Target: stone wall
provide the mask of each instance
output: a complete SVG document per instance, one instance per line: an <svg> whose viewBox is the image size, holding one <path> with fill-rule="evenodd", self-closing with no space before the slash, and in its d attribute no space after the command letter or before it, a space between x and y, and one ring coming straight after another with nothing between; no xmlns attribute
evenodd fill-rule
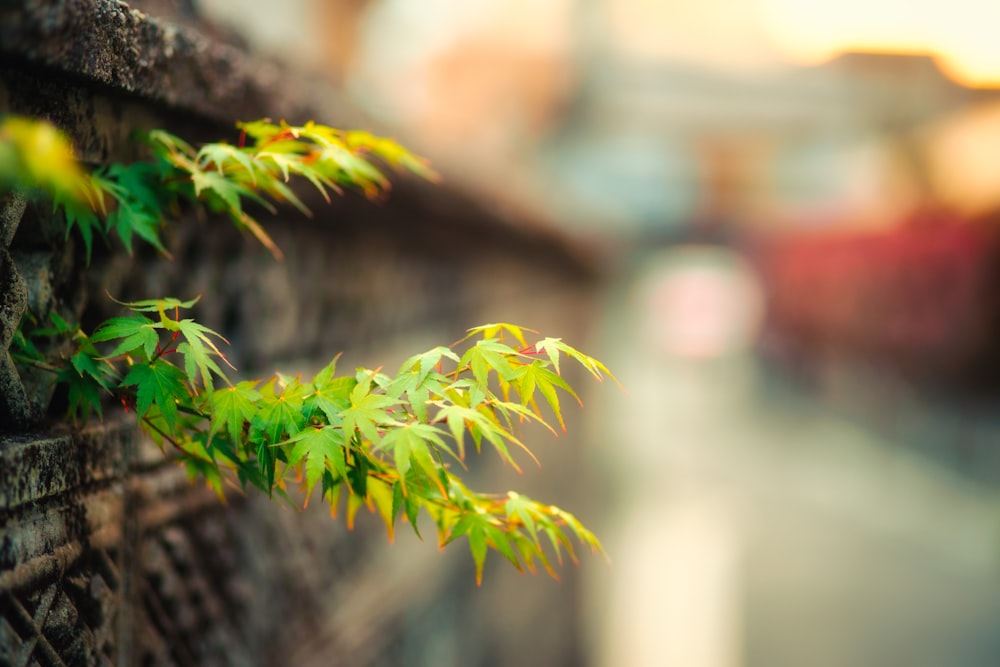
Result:
<svg viewBox="0 0 1000 667"><path fill-rule="evenodd" d="M231 357L245 377L313 371L341 350L346 362L393 366L405 353L459 338L466 327L492 320L515 321L583 343L595 284L594 270L569 245L520 219L507 219L455 190L402 179L387 202L375 204L349 194L311 219L283 210L268 228L286 256L280 264L225 223L191 215L168 230L173 263L139 249L133 257L97 246L89 269L75 237L66 238L51 213L8 194L0 201L0 555L0 665L577 665L574 572L560 583L521 577L492 557L482 589L474 588L469 555L461 545L442 553L403 534L391 548L375 521L363 521L353 534L316 505L301 513L256 495L231 497L225 506L143 438L111 405L104 419L79 430L59 422L61 399L44 377L17 372L6 353L13 329L26 309L41 317L53 310L88 327L113 312L115 298L203 295L196 317L233 341ZM330 88L302 80L196 31L188 11L184 27L111 0L22 2L0 6L0 111L48 118L72 135L85 161L95 165L136 155L130 132L159 126L196 140L230 136L234 120L269 116L355 127L365 121ZM579 509L581 472L573 436L539 446L546 472L515 478L486 460L472 473L489 488L516 488Z"/></svg>

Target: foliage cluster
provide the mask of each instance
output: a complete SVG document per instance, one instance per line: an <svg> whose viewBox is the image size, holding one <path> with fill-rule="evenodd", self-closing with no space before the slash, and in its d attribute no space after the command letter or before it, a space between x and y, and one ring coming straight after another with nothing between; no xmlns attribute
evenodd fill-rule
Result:
<svg viewBox="0 0 1000 667"><path fill-rule="evenodd" d="M454 471L463 467L467 447L489 448L520 471L512 451L534 458L518 435L520 423L538 422L556 434L552 421L565 431L559 393L580 400L560 372L566 359L580 364L598 380L610 374L602 363L554 337L528 343L523 327L496 323L470 329L464 340L411 356L394 375L363 367L348 375L336 375L336 358L310 380L278 374L267 380L230 380L221 336L182 314L197 301L162 298L121 304L126 310L88 334L54 314L42 327L27 316L11 350L16 363L51 370L67 386L71 421L77 423L102 410L102 402L110 395L136 414L142 427L162 449L171 448L193 478L202 477L223 499L226 484L245 490L249 485L290 501L289 488L298 485L307 504L317 488L335 516L343 505L349 527L363 505L383 518L391 540L398 521L407 521L418 536L421 509L434 524L440 546L466 536L480 581L487 552L492 548L519 569L535 571L538 564L555 577L552 560L576 559L572 537L598 551L600 542L572 514L514 492L495 496L469 490ZM350 186L373 198L386 192L390 184L370 158L435 179L427 165L393 141L361 132L345 132L313 123L298 127L261 121L240 124L240 144L212 143L197 148L161 130L144 135L153 159L125 165L113 164L89 173L78 165L68 142L49 124L22 118L7 118L0 126L0 185L50 197L66 217L67 233L76 228L90 257L94 236L116 235L129 252L136 236L167 254L161 235L167 215L185 205L200 205L227 216L280 257L280 251L244 207L249 200L269 209L279 201L309 212L288 184L293 176L304 179L325 196ZM53 337L74 340L73 350L60 358L47 358L42 342ZM546 404L553 417L545 418L539 404Z"/></svg>

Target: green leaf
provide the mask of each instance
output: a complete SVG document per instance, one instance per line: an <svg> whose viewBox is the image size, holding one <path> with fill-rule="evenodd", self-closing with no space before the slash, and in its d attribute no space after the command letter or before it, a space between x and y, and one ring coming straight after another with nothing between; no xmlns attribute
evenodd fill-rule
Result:
<svg viewBox="0 0 1000 667"><path fill-rule="evenodd" d="M416 463L431 482L438 485L438 471L441 466L435 460L431 452L432 446L447 453L457 460L459 460L455 453L445 442L443 438L444 432L438 428L427 424L414 423L387 430L375 447L376 450L391 450L404 492L406 491L406 477L411 468L411 462ZM441 488L442 495L445 490Z"/></svg>
<svg viewBox="0 0 1000 667"><path fill-rule="evenodd" d="M471 510L464 513L453 526L446 542L451 542L463 535L467 535L476 570L477 586L481 584L487 549L490 544L506 557L520 570L520 565L513 551L507 538L500 529L493 525L494 520L487 513L475 510Z"/></svg>
<svg viewBox="0 0 1000 667"><path fill-rule="evenodd" d="M344 133L346 142L349 147L370 150L395 168L404 168L423 178L432 181L437 181L439 176L428 164L426 160L415 155L410 152L394 140L375 136L363 131L352 131Z"/></svg>
<svg viewBox="0 0 1000 667"><path fill-rule="evenodd" d="M45 355L41 353L29 337L24 334L23 330L19 328L15 331L11 341L11 345L8 351L13 359L25 361L44 362L46 359Z"/></svg>
<svg viewBox="0 0 1000 667"><path fill-rule="evenodd" d="M304 412L307 418L313 418L317 410L321 411L329 424L337 425L341 424L341 413L350 406L350 395L357 383L356 379L349 377L335 377L337 358L330 363L314 377L311 386L313 391L305 395Z"/></svg>
<svg viewBox="0 0 1000 667"><path fill-rule="evenodd" d="M544 532L560 560L564 547L575 561L573 539L600 551L599 541L573 515L554 506L545 506L512 492L505 499L473 493L443 463L443 453L462 461L466 433L480 450L483 439L519 471L508 450L511 443L527 450L516 436L516 421L542 420L535 394L540 393L565 429L558 391L580 398L559 373L563 354L578 362L595 378L614 377L602 363L553 337L528 347L522 326L496 322L471 329L465 339L481 336L461 357L441 346L409 358L395 377L362 369L353 377L335 377L336 359L307 383L279 374L262 386L251 381L215 391L215 376L223 377L218 334L176 312L196 302L165 298L125 304L137 314L108 320L91 338L54 318L55 328L15 331L13 353L19 362L44 362L42 336L73 338L77 347L56 377L67 384L73 418L100 411L103 392L135 387L136 409L144 426L160 444L171 439L190 475L203 477L222 497L222 470L233 471L244 487L249 483L288 499L282 484L274 485L280 462L301 471L307 494L319 483L334 512L344 486L349 489L347 520L349 527L362 504L378 509L391 536L402 511L415 529L421 506L434 519L442 543L467 535L480 584L488 549L494 549L518 568L539 562L553 572L539 538ZM129 252L138 236L166 254L160 235L164 213L188 201L228 215L238 228L252 233L278 258L281 254L261 225L244 211L247 199L273 211L272 201L288 201L308 215L308 209L286 182L294 176L307 180L326 198L341 185L352 185L371 197L384 193L390 185L376 164L383 162L435 179L427 164L394 141L364 132L344 132L311 121L300 127L264 120L238 125L244 133L237 148L221 142L194 147L166 131L149 132L154 161L112 165L85 177L66 142L59 142L51 126L33 134L31 121L0 121L0 186L18 183L55 194L54 202L65 212L67 235L77 228L90 258L94 237L116 232ZM108 343L111 354L103 359L93 344ZM112 362L119 362L126 374L119 384ZM183 356L183 364L166 361L174 352ZM442 369L445 359L456 367L448 373ZM28 175L7 174L18 165ZM160 330L173 334L163 345ZM160 321L140 314L157 312Z"/></svg>
<svg viewBox="0 0 1000 667"><path fill-rule="evenodd" d="M585 354L563 342L560 338L546 338L534 344L536 352L547 354L558 373L559 369L558 357L560 352L577 361L598 381L602 381L605 374L621 387L620 383L605 365L596 359Z"/></svg>
<svg viewBox="0 0 1000 667"><path fill-rule="evenodd" d="M195 152L191 145L178 137L165 131L157 129L149 131L145 136L146 141L150 143L154 148L161 148L173 153L180 153L192 158L195 156Z"/></svg>
<svg viewBox="0 0 1000 667"><path fill-rule="evenodd" d="M386 390L386 394L394 398L401 398L402 394L406 392L412 414L421 422L428 423L428 406L431 400L432 393L436 396L443 396L449 385L448 378L435 372L425 373L415 367L413 370L404 371L394 379Z"/></svg>
<svg viewBox="0 0 1000 667"><path fill-rule="evenodd" d="M538 536L537 529L534 518L535 508L535 503L526 497L512 491L508 493L508 500L505 504L505 510L508 518L516 518L523 524L537 545L538 543Z"/></svg>
<svg viewBox="0 0 1000 667"><path fill-rule="evenodd" d="M79 327L75 325L71 325L67 322L56 312L54 311L49 313L49 319L53 326L55 333L60 334L65 334L75 332Z"/></svg>
<svg viewBox="0 0 1000 667"><path fill-rule="evenodd" d="M325 386L336 378L336 370L339 359L341 355L339 354L314 376L312 383L316 388L321 388Z"/></svg>
<svg viewBox="0 0 1000 667"><path fill-rule="evenodd" d="M261 396L256 390L257 381L244 381L232 387L223 388L212 392L211 397L212 412L210 426L210 435L225 429L234 444L241 442L244 424L252 421L257 409L256 403L260 400Z"/></svg>
<svg viewBox="0 0 1000 667"><path fill-rule="evenodd" d="M577 394L563 378L546 368L540 360L536 360L532 364L521 366L516 372L515 377L523 406L534 402L534 392L537 387L555 414L563 431L567 431L562 415L556 389L557 387L571 394L582 407L582 402Z"/></svg>
<svg viewBox="0 0 1000 667"><path fill-rule="evenodd" d="M355 434L353 438L354 442L351 448L351 456L353 464L348 470L348 475L347 477L350 489L357 498L363 498L367 497L368 474L371 467L371 463L365 453L359 447L357 443L357 435ZM345 430L345 438L347 433Z"/></svg>
<svg viewBox="0 0 1000 667"><path fill-rule="evenodd" d="M411 494L404 499L404 509L406 513L407 519L418 538L422 539L418 526L419 511L420 505L418 500L415 496Z"/></svg>
<svg viewBox="0 0 1000 667"><path fill-rule="evenodd" d="M316 163L312 154L305 156L295 153L279 153L271 151L263 151L256 156L259 161L268 160L279 170L285 182L288 182L291 174L296 174L308 179L329 204L330 201L329 190L340 191L336 184L312 164ZM302 205L303 211L307 209Z"/></svg>
<svg viewBox="0 0 1000 667"><path fill-rule="evenodd" d="M360 188L367 197L374 197L389 187L389 183L380 171L364 159L342 146L331 144L323 147L319 153L319 158L316 162L317 168L324 169L329 176L345 184Z"/></svg>
<svg viewBox="0 0 1000 667"><path fill-rule="evenodd" d="M130 353L141 347L147 360L151 359L154 355L159 342L159 336L158 329L162 329L163 325L143 316L135 316L111 318L100 325L99 329L89 338L94 343L118 339L123 339L107 357L111 358Z"/></svg>
<svg viewBox="0 0 1000 667"><path fill-rule="evenodd" d="M280 257L280 252L260 225L243 211L240 199L245 198L255 201L272 213L276 212L273 206L244 184L233 180L215 171L201 171L195 167L188 171L193 184L195 197L208 204L211 209L225 211L238 227L247 229L276 256Z"/></svg>
<svg viewBox="0 0 1000 667"><path fill-rule="evenodd" d="M126 302L114 301L126 307L135 312L158 312L162 313L167 310L180 309L188 309L195 305L200 299L200 296L190 300L184 301L171 297L162 297L158 299L141 300L132 302Z"/></svg>
<svg viewBox="0 0 1000 667"><path fill-rule="evenodd" d="M266 440L262 440L257 443L256 452L257 462L261 475L266 482L266 491L270 496L274 487L276 468L276 454L274 449Z"/></svg>
<svg viewBox="0 0 1000 667"><path fill-rule="evenodd" d="M114 378L114 370L94 357L97 353L91 354L82 349L70 357L70 365L63 368L57 376L57 381L65 383L68 388L69 412L74 420L86 420L92 410L100 416L102 412L101 407L102 394L111 391Z"/></svg>
<svg viewBox="0 0 1000 667"><path fill-rule="evenodd" d="M129 254L133 253L132 242L132 234L137 235L165 255L169 255L159 236L159 230L161 218L157 210L150 210L127 198L118 199L118 207L109 214L106 220L107 227L116 231Z"/></svg>
<svg viewBox="0 0 1000 667"><path fill-rule="evenodd" d="M190 397L184 385L184 374L175 366L160 358L151 363L140 363L132 366L122 382L121 386L136 386L136 412L141 419L153 404L157 406L168 426L173 430L177 419L177 401L186 400Z"/></svg>
<svg viewBox="0 0 1000 667"><path fill-rule="evenodd" d="M176 330L182 334L186 341L186 345L178 345L178 351L185 356L185 371L189 381L194 387L199 374L206 390L213 391L212 372L224 378L224 374L211 356L219 357L228 364L225 357L212 340L212 337L228 343L224 337L210 329L190 319L176 321ZM172 325L165 323L167 329L174 329Z"/></svg>
<svg viewBox="0 0 1000 667"><path fill-rule="evenodd" d="M523 347L528 347L523 332L526 330L536 334L536 331L507 323L492 323L471 328L467 330L466 339L480 333L485 340L502 338L505 331L510 333Z"/></svg>
<svg viewBox="0 0 1000 667"><path fill-rule="evenodd" d="M432 372L438 364L443 358L447 358L457 363L460 361L459 357L449 348L442 346L438 346L426 352L412 356L403 363L397 376L402 376L408 371L415 371L417 375L415 386L419 386Z"/></svg>
<svg viewBox="0 0 1000 667"><path fill-rule="evenodd" d="M118 187L112 192L113 196L117 192L127 193L127 197L148 211L155 212L165 207L162 195L158 190L160 186L160 174L155 165L147 162L136 162L128 165L114 163L107 168L104 175Z"/></svg>
<svg viewBox="0 0 1000 667"><path fill-rule="evenodd" d="M205 480L206 484L215 492L217 497L223 502L225 502L225 496L221 472L217 464L212 461L205 461L199 458L192 456L183 456L183 460L189 480L193 481L199 477Z"/></svg>
<svg viewBox="0 0 1000 667"><path fill-rule="evenodd" d="M516 351L494 340L489 339L480 341L463 355L460 361L460 366L469 365L478 384L485 389L489 383L489 371L494 369L503 380L508 382L516 378L516 370L506 358L506 354L517 355Z"/></svg>
<svg viewBox="0 0 1000 667"><path fill-rule="evenodd" d="M488 546L491 546L508 560L517 569L521 571L522 567L511 545L511 539L505 532L496 526L490 523L483 523L483 529L488 541Z"/></svg>
<svg viewBox="0 0 1000 667"><path fill-rule="evenodd" d="M382 518L386 527L390 543L394 541L394 529L395 525L393 511L393 490L391 486L383 483L377 483L368 485L368 497L374 504L376 509Z"/></svg>
<svg viewBox="0 0 1000 667"><path fill-rule="evenodd" d="M304 460L306 486L304 495L309 496L316 483L321 479L325 471L336 472L338 478L347 479L347 467L345 458L343 433L341 429L329 426L307 427L287 442L295 444L288 458L289 466L297 465Z"/></svg>
<svg viewBox="0 0 1000 667"><path fill-rule="evenodd" d="M62 208L66 223L66 237L68 238L73 228L77 228L84 242L87 262L89 264L92 252L93 239L95 231L102 238L106 238L105 229L98 212L105 212L105 195L107 191L107 184L96 174L92 174L83 180L82 184L85 197L79 197L76 192L64 190L56 191L53 195L53 206L56 211Z"/></svg>
<svg viewBox="0 0 1000 667"><path fill-rule="evenodd" d="M567 524L579 540L583 543L589 546L595 551L603 551L603 548L593 533L584 527L580 521L573 514L554 506L549 506L549 510L553 515Z"/></svg>
<svg viewBox="0 0 1000 667"><path fill-rule="evenodd" d="M63 198L54 199L54 206L57 210L61 208L66 221L66 236L68 237L74 227L77 228L84 242L86 258L88 265L92 254L93 237L95 230L103 237L104 231L102 223L96 213L83 203Z"/></svg>
<svg viewBox="0 0 1000 667"><path fill-rule="evenodd" d="M264 396L261 400L259 407L251 423L251 438L255 440L260 436L265 436L264 442L278 443L284 440L286 434L290 437L298 433L305 425L305 419L302 413L302 401L294 398L286 400L283 396L275 397Z"/></svg>
<svg viewBox="0 0 1000 667"><path fill-rule="evenodd" d="M476 580L477 586L481 585L483 572L487 549L486 545L485 532L480 526L475 526L469 532L469 543L476 569Z"/></svg>
<svg viewBox="0 0 1000 667"><path fill-rule="evenodd" d="M491 444L504 461L510 464L520 473L521 469L511 455L504 441L508 441L526 450L528 450L521 441L501 426L494 415L479 410L456 405L445 405L438 413L434 421L445 420L462 454L463 433L467 429L479 448L479 442L484 438Z"/></svg>
<svg viewBox="0 0 1000 667"><path fill-rule="evenodd" d="M235 125L248 136L255 140L256 143L264 142L272 139L283 132L284 128L265 119L247 122L239 122Z"/></svg>
<svg viewBox="0 0 1000 667"><path fill-rule="evenodd" d="M224 373L210 356L204 348L194 347L187 342L181 342L175 350L184 357L184 369L188 380L193 386L200 371L206 391L212 392L214 388L210 373L214 373L225 379Z"/></svg>
<svg viewBox="0 0 1000 667"><path fill-rule="evenodd" d="M243 169L253 182L256 182L255 170L251 160L251 156L243 149L223 143L212 143L201 146L195 158L199 166L203 169L211 165L215 165L217 172L222 176L226 170L236 170Z"/></svg>
<svg viewBox="0 0 1000 667"><path fill-rule="evenodd" d="M345 433L351 434L357 429L365 439L376 444L380 439L379 428L388 425L395 425L399 423L389 415L388 409L400 405L401 401L385 395L369 393L371 380L356 384L350 394L350 406L341 412L342 424Z"/></svg>

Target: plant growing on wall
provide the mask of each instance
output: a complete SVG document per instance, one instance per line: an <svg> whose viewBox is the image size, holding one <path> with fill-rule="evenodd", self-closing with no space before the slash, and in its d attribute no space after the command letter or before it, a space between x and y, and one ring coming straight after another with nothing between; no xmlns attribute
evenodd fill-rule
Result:
<svg viewBox="0 0 1000 667"><path fill-rule="evenodd" d="M171 450L193 478L202 477L222 498L227 481L290 500L288 489L298 486L305 504L318 491L335 516L342 506L349 527L363 505L381 516L391 538L398 521L407 521L419 537L421 510L433 524L440 546L466 536L480 582L487 550L495 550L519 569L534 571L539 565L556 577L552 560L562 563L563 553L576 560L573 540L600 551L599 540L571 514L514 492L496 496L470 490L454 471L463 468L467 448L491 449L519 471L515 453L535 459L518 435L518 424L537 421L554 433L564 427L561 398L580 399L561 374L566 362L578 363L597 380L611 375L602 363L556 338L527 339L528 330L505 322L475 327L460 342L412 355L395 374L364 368L338 376L336 358L310 379L277 374L266 380L231 380L222 337L184 314L197 301L163 297L122 304L124 311L89 333L55 315L46 323L23 319L11 353L17 364L50 370L67 388L70 420L77 425L101 410L110 396L135 414L141 427L164 451ZM152 159L128 164L113 164L89 173L78 164L66 139L52 125L12 116L0 123L0 186L51 199L65 218L67 231L80 234L89 261L94 241L117 237L129 253L138 238L170 256L160 235L169 215L184 206L200 206L227 217L280 258L282 252L245 208L248 200L270 211L281 201L310 213L289 185L293 177L307 181L327 199L344 188L356 188L371 198L384 194L390 185L371 158L434 180L435 173L396 142L361 132L345 132L313 123L297 126L261 121L240 124L239 144L211 143L197 148L159 129L145 135ZM41 341L54 336L73 340L72 351L60 356L44 355ZM544 416L539 404L547 404L551 417Z"/></svg>

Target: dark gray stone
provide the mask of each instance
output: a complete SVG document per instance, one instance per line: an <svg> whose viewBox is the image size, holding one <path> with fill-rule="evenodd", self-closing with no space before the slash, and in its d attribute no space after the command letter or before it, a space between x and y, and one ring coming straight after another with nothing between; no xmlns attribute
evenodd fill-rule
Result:
<svg viewBox="0 0 1000 667"><path fill-rule="evenodd" d="M576 621L568 584L563 598L531 598L537 608L518 611L520 634L538 628L537 646L528 650L500 634L487 641L466 552L437 555L432 545L405 541L389 550L381 526L362 520L351 535L318 503L295 513L263 496L231 494L227 507L137 432L113 404L83 432L60 422L64 402L26 368L20 375L5 351L26 307L41 318L51 310L88 328L119 310L105 293L120 299L204 295L194 317L231 338L230 356L245 377L313 371L344 350L342 366L394 364L416 347L454 340L468 327L488 320L518 321L558 335L584 329L596 274L588 260L557 237L498 213L453 189L401 178L388 201L376 205L350 193L329 206L313 200L314 219L283 210L268 227L287 257L280 264L226 222L189 214L169 226L173 263L140 246L133 257L96 243L91 263L47 208L9 197L0 208L0 430L0 530L0 664L153 665L393 664L436 654L429 641L459 646L464 665L527 664L511 657L525 650L553 656L572 641ZM335 92L202 35L189 15L182 28L112 0L19 1L0 2L0 110L50 119L70 134L84 160L96 165L133 159L141 148L127 138L135 130L162 127L197 141L223 138L235 119L266 116L355 126L362 120ZM545 474L571 491L577 462L571 436L563 439ZM426 609L450 622L429 637ZM502 579L512 598L532 581ZM176 12L187 13L191 5L180 0Z"/></svg>

